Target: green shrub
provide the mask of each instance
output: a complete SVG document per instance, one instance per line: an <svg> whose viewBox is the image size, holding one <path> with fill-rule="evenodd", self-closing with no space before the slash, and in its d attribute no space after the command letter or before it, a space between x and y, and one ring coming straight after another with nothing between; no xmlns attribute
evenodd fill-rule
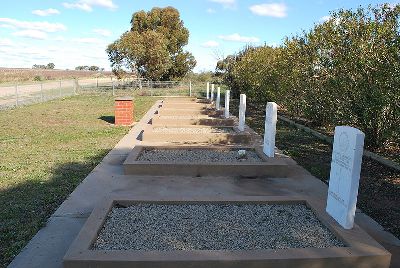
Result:
<svg viewBox="0 0 400 268"><path fill-rule="evenodd" d="M354 10L341 10L332 12L329 20L320 24L316 24L312 30L286 39L281 47L275 48L266 46L245 49L235 56L231 56L218 64L225 82L229 85L236 94L246 93L251 101L261 103L275 101L293 115L303 117L321 126L350 125L359 128L366 133L366 142L369 147L381 147L391 142L399 143L400 119L400 5L395 6L383 5L375 8L371 7Z"/></svg>

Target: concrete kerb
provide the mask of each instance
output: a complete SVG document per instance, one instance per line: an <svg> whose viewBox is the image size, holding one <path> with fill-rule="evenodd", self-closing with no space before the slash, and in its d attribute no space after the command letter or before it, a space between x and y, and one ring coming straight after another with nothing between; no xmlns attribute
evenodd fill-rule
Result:
<svg viewBox="0 0 400 268"><path fill-rule="evenodd" d="M131 194L122 194L115 196L111 196L95 209L71 246L64 258L64 268L103 267L130 267L134 266L139 268L146 267L191 267L195 268L216 267L220 268L231 267L301 267L305 268L312 267L379 267L389 267L390 261L390 254L359 227L356 224L352 230L343 230L325 211L321 200L298 196L239 196L226 198L221 196L205 197L198 199L189 196L177 199L165 198L147 199L133 198ZM314 213L320 221L344 243L346 247L316 248L296 248L273 250L243 250L237 251L215 250L169 251L136 251L126 250L120 251L116 250L108 251L90 249L104 223L109 212L116 204L127 206L137 203L177 204L186 203L208 203L237 204L247 203L266 204L270 203L277 204L290 204L297 203L306 204Z"/></svg>
<svg viewBox="0 0 400 268"><path fill-rule="evenodd" d="M196 133L186 132L188 133L174 132L176 128L168 126L162 129L166 131L157 132L153 130L159 127L149 125L145 127L142 137L142 141L147 142L157 142L180 143L184 144L187 143L197 143L195 142L212 144L216 145L221 144L252 144L252 137L249 133L245 132L238 132L235 127L199 126L188 126L182 128L186 129L192 129L193 131L205 129L211 131L216 130L215 133L202 132ZM225 133L216 131L219 129L225 129L230 132Z"/></svg>
<svg viewBox="0 0 400 268"><path fill-rule="evenodd" d="M171 175L201 177L206 176L262 177L273 177L284 178L294 176L299 172L299 167L292 159L283 156L275 158L266 157L262 151L262 147L234 146L230 147L206 146L179 146L173 145L171 146L136 146L125 160L124 167L125 174L164 176ZM149 149L151 150L156 149L173 150L177 149L184 150L194 149L201 150L232 150L236 151L241 150L254 151L260 158L260 162L236 162L232 163L226 162L177 162L172 160L168 162L161 161L153 162L137 160L140 155L143 151Z"/></svg>
<svg viewBox="0 0 400 268"><path fill-rule="evenodd" d="M154 115L155 111L159 108L161 101L157 101L141 120L129 131L94 169L70 195L60 206L48 220L46 226L41 229L29 242L19 254L13 260L8 267L15 268L43 268L62 267L62 258L65 254L70 244L78 233L95 206L109 194L115 186L115 177L123 174L123 170L122 163L135 144L136 137L147 123ZM125 188L124 183L120 187Z"/></svg>

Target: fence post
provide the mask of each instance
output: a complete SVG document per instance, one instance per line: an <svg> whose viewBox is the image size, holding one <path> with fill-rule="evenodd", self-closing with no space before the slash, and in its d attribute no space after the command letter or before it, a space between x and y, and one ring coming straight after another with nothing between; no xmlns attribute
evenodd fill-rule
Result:
<svg viewBox="0 0 400 268"><path fill-rule="evenodd" d="M43 96L44 98L43 93L43 82L41 82L40 85L41 101L42 103L44 100Z"/></svg>
<svg viewBox="0 0 400 268"><path fill-rule="evenodd" d="M19 104L18 95L18 84L16 84L15 87L16 102L16 106L17 108Z"/></svg>
<svg viewBox="0 0 400 268"><path fill-rule="evenodd" d="M63 96L62 95L61 89L61 85L62 81L60 79L59 84L59 97Z"/></svg>
<svg viewBox="0 0 400 268"><path fill-rule="evenodd" d="M98 88L98 77L96 77L96 88Z"/></svg>
<svg viewBox="0 0 400 268"><path fill-rule="evenodd" d="M189 81L189 95L191 98L192 94L192 83L193 82Z"/></svg>
<svg viewBox="0 0 400 268"><path fill-rule="evenodd" d="M112 96L115 96L115 84L113 80L112 83Z"/></svg>

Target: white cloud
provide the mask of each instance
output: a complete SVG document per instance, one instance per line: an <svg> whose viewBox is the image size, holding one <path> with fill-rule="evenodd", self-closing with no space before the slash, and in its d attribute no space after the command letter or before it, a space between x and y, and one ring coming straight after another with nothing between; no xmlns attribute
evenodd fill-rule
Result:
<svg viewBox="0 0 400 268"><path fill-rule="evenodd" d="M217 12L213 9L211 8L209 8L205 11L210 14L216 13Z"/></svg>
<svg viewBox="0 0 400 268"><path fill-rule="evenodd" d="M227 8L231 8L235 6L236 4L236 0L209 0L209 1L221 4L223 7Z"/></svg>
<svg viewBox="0 0 400 268"><path fill-rule="evenodd" d="M43 16L56 15L61 13L56 9L50 8L49 9L43 10L34 10L33 9L32 14L40 16Z"/></svg>
<svg viewBox="0 0 400 268"><path fill-rule="evenodd" d="M112 32L110 30L104 29L93 29L93 32L103 36L106 37L108 37L112 35Z"/></svg>
<svg viewBox="0 0 400 268"><path fill-rule="evenodd" d="M66 26L60 23L39 22L37 22L21 21L9 18L0 18L0 23L3 23L4 25L8 25L8 27L11 27L26 30L35 30L45 32L49 32L47 33L54 32L63 31L67 29Z"/></svg>
<svg viewBox="0 0 400 268"><path fill-rule="evenodd" d="M211 48L218 47L219 45L219 43L215 41L211 40L209 41L208 41L202 44L201 46L207 48Z"/></svg>
<svg viewBox="0 0 400 268"><path fill-rule="evenodd" d="M319 19L320 22L325 22L330 20L331 18L331 16L327 15L329 16L324 16Z"/></svg>
<svg viewBox="0 0 400 268"><path fill-rule="evenodd" d="M65 8L70 9L79 9L85 11L90 12L92 11L92 7L87 4L83 3L67 3L65 2L62 4Z"/></svg>
<svg viewBox="0 0 400 268"><path fill-rule="evenodd" d="M32 39L43 40L47 38L47 34L45 32L37 30L27 29L29 30L26 30L18 31L12 34L13 35L19 37L29 38Z"/></svg>
<svg viewBox="0 0 400 268"><path fill-rule="evenodd" d="M267 3L263 4L253 5L249 7L250 11L255 14L261 16L268 16L272 17L283 18L287 16L287 6L283 3Z"/></svg>
<svg viewBox="0 0 400 268"><path fill-rule="evenodd" d="M13 41L9 40L11 39L5 38L0 38L0 47L10 47L14 45Z"/></svg>
<svg viewBox="0 0 400 268"><path fill-rule="evenodd" d="M69 2L64 2L63 5L65 8L72 9L79 9L87 12L91 12L92 11L94 6L96 6L106 8L113 10L117 9L119 7L112 1L114 0L79 0L73 3Z"/></svg>
<svg viewBox="0 0 400 268"><path fill-rule="evenodd" d="M221 35L217 38L219 38L226 41L240 42L245 43L256 43L260 41L260 39L256 37L251 37L241 36L240 34L236 33L229 35Z"/></svg>
<svg viewBox="0 0 400 268"><path fill-rule="evenodd" d="M96 44L103 43L103 41L97 38L76 38L71 40L78 43L92 44Z"/></svg>

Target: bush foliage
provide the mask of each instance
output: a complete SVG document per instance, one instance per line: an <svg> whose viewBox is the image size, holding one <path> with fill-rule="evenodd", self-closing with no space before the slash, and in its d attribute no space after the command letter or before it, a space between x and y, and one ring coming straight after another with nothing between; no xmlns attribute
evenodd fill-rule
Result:
<svg viewBox="0 0 400 268"><path fill-rule="evenodd" d="M231 88L235 96L244 92L253 101L260 103L275 101L291 115L305 118L321 126L350 125L358 128L366 133L366 143L370 148L382 147L394 142L399 144L400 134L400 23L399 18L400 6L381 5L377 7L359 8L355 10L341 10L333 12L327 21L315 25L313 29L298 35L286 38L280 47L247 47L236 55L230 56L217 63L217 71Z"/></svg>

